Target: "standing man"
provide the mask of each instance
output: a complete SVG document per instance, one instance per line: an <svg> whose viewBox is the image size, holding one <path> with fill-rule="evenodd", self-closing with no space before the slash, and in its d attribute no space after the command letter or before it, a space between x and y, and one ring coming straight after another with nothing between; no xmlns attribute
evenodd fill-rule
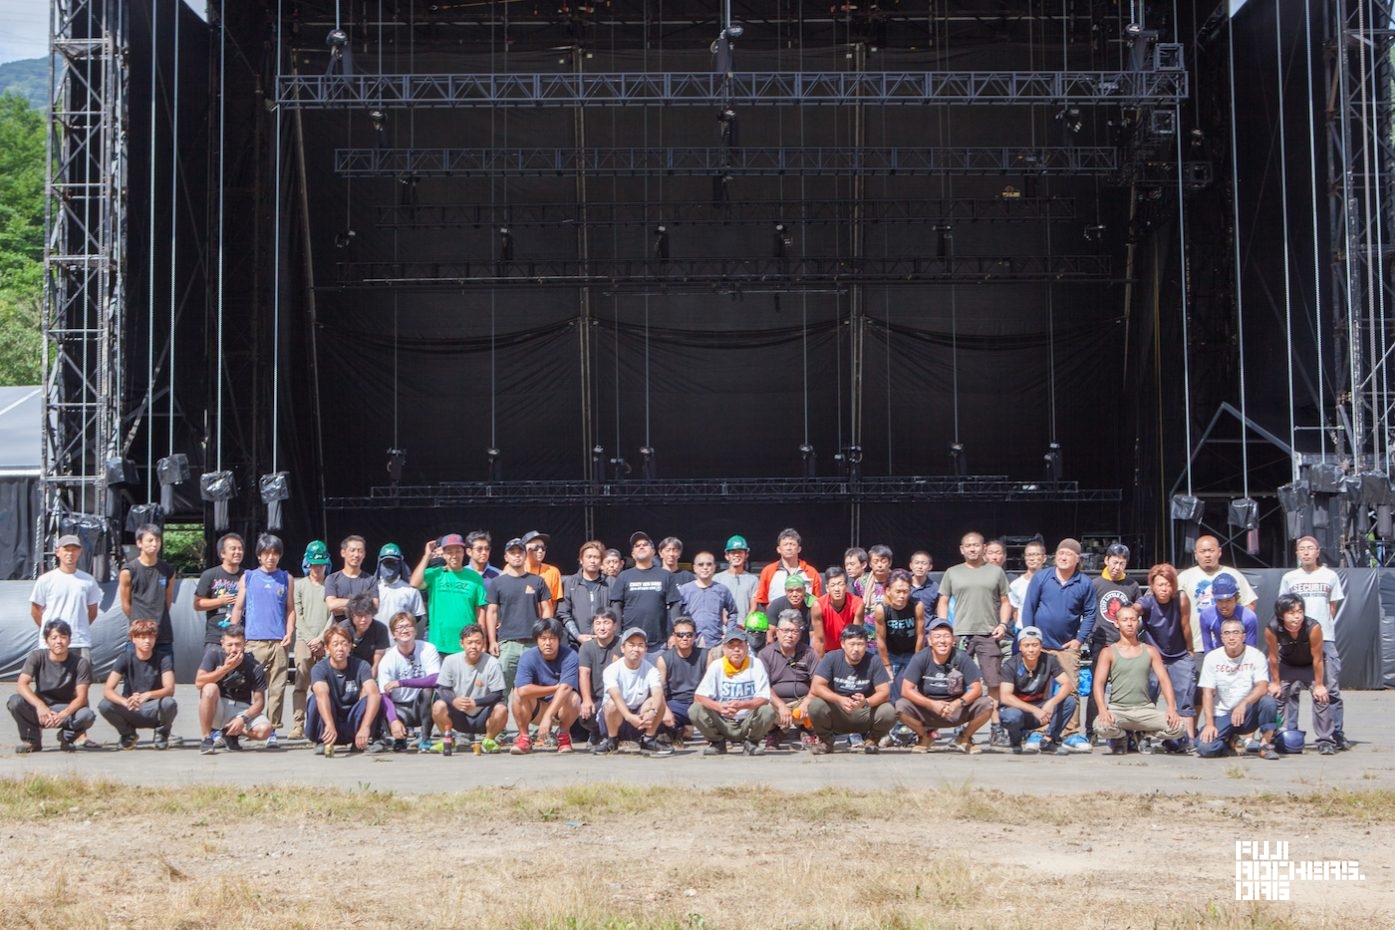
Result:
<svg viewBox="0 0 1395 930"><path fill-rule="evenodd" d="M96 620L101 599L101 591L92 575L77 568L83 548L77 535L65 535L59 538L56 550L57 567L41 575L36 581L31 594L31 616L39 631L47 630L49 622L63 620L70 629L71 644L68 648L84 659L90 659L91 638L90 627ZM46 644L39 642L41 648Z"/></svg>
<svg viewBox="0 0 1395 930"><path fill-rule="evenodd" d="M204 647L219 645L224 631L231 625L230 615L238 593L244 571L241 565L244 554L244 542L241 536L235 533L227 533L218 540L217 549L221 563L206 570L201 575L195 591L194 605L196 610L205 612L206 621Z"/></svg>
<svg viewBox="0 0 1395 930"><path fill-rule="evenodd" d="M733 535L727 541L725 547L725 556L728 566L725 570L716 574L714 580L730 590L738 607L737 617L749 610L759 578L748 571L749 545L742 535Z"/></svg>
<svg viewBox="0 0 1395 930"><path fill-rule="evenodd" d="M490 564L489 559L492 549L492 537L487 531L477 530L469 533L464 538L469 560L468 566L478 573L485 582L500 574L500 569Z"/></svg>
<svg viewBox="0 0 1395 930"><path fill-rule="evenodd" d="M389 626L397 613L405 611L411 615L420 633L426 612L420 590L410 583L410 575L406 573L403 555L397 544L390 542L380 547L376 569L378 605L377 620Z"/></svg>
<svg viewBox="0 0 1395 930"><path fill-rule="evenodd" d="M715 557L711 552L701 551L694 558L694 571L692 580L680 584L674 576L682 602L681 613L692 618L698 629L698 647L709 648L718 644L727 628L740 621L740 611L730 589L714 581L716 564Z"/></svg>
<svg viewBox="0 0 1395 930"><path fill-rule="evenodd" d="M554 604L561 598L561 574L559 569L543 561L546 555L550 541L550 536L532 529L522 537L526 555L525 566L527 571L542 578L548 589Z"/></svg>
<svg viewBox="0 0 1395 930"><path fill-rule="evenodd" d="M1296 730L1299 724L1300 692L1306 688L1312 692L1312 725L1317 747L1321 755L1336 754L1335 727L1331 712L1329 691L1324 684L1326 677L1324 666L1325 646L1320 621L1307 615L1301 598L1293 593L1276 598L1275 616L1268 624L1265 631L1269 670L1269 694L1277 700L1277 711L1283 718L1284 730Z"/></svg>
<svg viewBox="0 0 1395 930"><path fill-rule="evenodd" d="M366 542L362 536L350 535L342 539L340 552L343 568L329 575L326 581L326 603L337 622L347 619L348 604L353 595L366 592L374 597L376 612L377 592L377 575L365 572L362 568L366 555Z"/></svg>
<svg viewBox="0 0 1395 930"><path fill-rule="evenodd" d="M635 566L622 571L611 588L610 599L612 608L617 609L622 627L644 629L648 638L647 648L656 651L667 646L670 635L670 624L680 611L682 600L669 572L654 563L655 552L653 543L648 534L641 531L633 533L630 539Z"/></svg>
<svg viewBox="0 0 1395 930"><path fill-rule="evenodd" d="M912 580L911 598L923 606L923 614L928 619L935 618L939 592L939 584L928 576L933 569L933 558L927 550L917 550L910 558L908 565Z"/></svg>
<svg viewBox="0 0 1395 930"><path fill-rule="evenodd" d="M1177 574L1184 623L1188 632L1194 665L1198 670L1205 651L1200 632L1200 617L1202 612L1213 605L1212 585L1219 574L1226 571L1235 579L1239 587L1239 602L1252 610L1256 607L1257 597L1246 578L1236 569L1221 565L1221 547L1215 536L1203 535L1196 540L1194 553L1195 565Z"/></svg>
<svg viewBox="0 0 1395 930"><path fill-rule="evenodd" d="M800 559L802 541L798 532L792 528L786 528L780 532L777 538L777 551L779 558L762 569L749 610L763 610L772 599L771 591L777 598L784 589L784 581L791 574L802 575L808 583L808 588L816 597L822 593L819 575L812 565Z"/></svg>
<svg viewBox="0 0 1395 930"><path fill-rule="evenodd" d="M891 568L894 555L893 551L889 546L878 544L868 548L870 572L862 578L863 619L868 631L869 639L869 649L876 651L875 625L874 614L884 601L891 574Z"/></svg>
<svg viewBox="0 0 1395 930"><path fill-rule="evenodd" d="M119 575L118 588L122 608L130 623L140 619L152 619L157 622L158 630L155 648L157 654L173 656L173 637L170 608L175 592L175 568L161 558L162 534L160 527L154 524L145 524L138 527L135 535L138 556L124 565Z"/></svg>
<svg viewBox="0 0 1395 930"><path fill-rule="evenodd" d="M1007 558L1006 545L999 537L985 543L984 550L984 559L988 564L995 565L1000 568L1004 568Z"/></svg>
<svg viewBox="0 0 1395 930"><path fill-rule="evenodd" d="M1303 600L1306 615L1316 619L1322 627L1325 683L1328 694L1329 709L1334 731L1334 743L1340 752L1353 748L1344 731L1344 709L1339 682L1341 660L1336 641L1336 629L1338 613L1345 595L1337 573L1321 563L1321 549L1315 537L1305 536L1296 543L1296 551L1299 567L1285 574L1280 581L1279 594L1295 594Z"/></svg>
<svg viewBox="0 0 1395 930"><path fill-rule="evenodd" d="M331 614L325 601L324 584L330 559L326 544L319 540L313 540L306 547L302 564L305 576L294 583L292 596L295 612L295 680L292 697L293 711L293 728L289 737L294 740L305 738L304 728L312 666L325 655L323 636L330 623Z"/></svg>
<svg viewBox="0 0 1395 930"><path fill-rule="evenodd" d="M1118 641L1118 632L1115 620L1115 614L1120 606L1136 604L1139 600L1140 590L1138 583L1127 578L1126 571L1130 554L1130 549L1119 541L1107 547L1102 575L1092 580L1096 601L1096 622L1091 640L1091 651L1095 656L1106 646Z"/></svg>
<svg viewBox="0 0 1395 930"><path fill-rule="evenodd" d="M1015 627L1021 630L1022 626L1020 614L1024 597L1031 580L1046 564L1047 556L1044 542L1039 539L1035 539L1025 544L1023 557L1026 571L1011 581L1009 587L1009 601L1013 611L1012 618Z"/></svg>
<svg viewBox="0 0 1395 930"><path fill-rule="evenodd" d="M158 623L150 619L139 619L132 622L129 634L133 649L119 651L114 667L107 679L97 710L118 731L120 749L133 749L138 741L137 728L153 728L155 732L153 746L158 750L168 749L171 727L178 710L175 698L175 678L172 655L157 653Z"/></svg>
<svg viewBox="0 0 1395 930"><path fill-rule="evenodd" d="M965 642L967 652L980 671L987 698L997 703L1002 682L1002 651L999 644L1007 635L1012 623L1012 609L1008 599L1009 584L1002 568L987 562L984 557L984 537L979 532L968 532L961 538L960 551L964 561L947 569L941 579L936 611L937 619L949 621L950 598L954 599L953 633Z"/></svg>
<svg viewBox="0 0 1395 930"><path fill-rule="evenodd" d="M27 657L18 677L15 693L8 699L8 709L18 725L20 743L15 747L17 755L41 751L42 730L57 729L60 749L74 752L79 740L95 722L96 716L88 706L88 692L91 681L91 665L89 660L71 649L72 630L65 620L49 620L42 630L45 647L32 651ZM99 748L96 742L89 739L84 742L90 748Z"/></svg>
<svg viewBox="0 0 1395 930"><path fill-rule="evenodd" d="M676 586L681 586L693 580L695 576L694 572L681 569L679 563L684 547L682 540L674 536L663 538L658 546L658 553L660 565L672 575Z"/></svg>
<svg viewBox="0 0 1395 930"><path fill-rule="evenodd" d="M1234 618L1241 621L1246 645L1260 648L1261 639L1257 617L1253 611L1238 604L1239 588L1234 578L1227 573L1221 573L1212 584L1213 605L1201 612L1200 621L1203 644L1209 652L1223 646L1222 628L1224 621Z"/></svg>
<svg viewBox="0 0 1395 930"><path fill-rule="evenodd" d="M533 630L538 621L553 617L553 603L550 590L540 576L527 571L525 567L526 551L521 537L507 542L505 555L506 563L503 572L487 584L488 608L486 630L489 636L489 652L500 660L508 692L514 689L516 672L523 653L535 646ZM526 733L527 721L520 721L520 728Z"/></svg>
<svg viewBox="0 0 1395 930"><path fill-rule="evenodd" d="M860 597L850 591L846 570L841 566L831 566L826 573L827 592L817 599L823 620L825 649L832 644L841 644L841 632L848 625L855 622L862 623L862 603Z"/></svg>
<svg viewBox="0 0 1395 930"><path fill-rule="evenodd" d="M277 729L281 726L284 695L288 674L289 648L295 640L295 617L291 578L285 570L278 568L284 546L278 536L262 533L257 540L258 567L246 573L234 604L231 619L233 624L242 624L247 634L247 649L266 673L268 690L267 701L268 716L273 726L265 748L278 749Z"/></svg>
<svg viewBox="0 0 1395 930"><path fill-rule="evenodd" d="M423 553L411 576L410 583L415 588L426 591L429 615L428 640L443 657L460 650L460 631L472 624L483 625L486 618L487 593L485 583L477 571L465 565L466 540L458 534L448 534L440 538L444 564L437 566L428 566L438 540L426 540Z"/></svg>
<svg viewBox="0 0 1395 930"><path fill-rule="evenodd" d="M1055 657L1073 682L1078 675L1082 642L1089 642L1096 622L1096 600L1092 584L1079 570L1081 547L1077 539L1065 538L1057 546L1054 570L1041 571L1032 579L1024 598L1021 620L1023 626L1034 626L1042 631L1044 649ZM1089 740L1078 732L1079 706L1066 726L1062 745L1072 751L1088 752L1091 748ZM1134 612L1136 629L1138 615ZM1169 688L1169 703L1173 699Z"/></svg>
<svg viewBox="0 0 1395 930"><path fill-rule="evenodd" d="M369 664L372 674L376 677L379 664L392 642L387 626L375 619L376 609L375 599L370 594L360 593L350 599L347 609L350 621L338 625L343 627L350 637L352 655Z"/></svg>
<svg viewBox="0 0 1395 930"><path fill-rule="evenodd" d="M608 608L610 579L601 572L601 565L605 546L600 540L590 540L582 545L579 551L577 572L562 579L561 594L555 605L555 615L563 624L575 649L592 637L592 618L600 611Z"/></svg>

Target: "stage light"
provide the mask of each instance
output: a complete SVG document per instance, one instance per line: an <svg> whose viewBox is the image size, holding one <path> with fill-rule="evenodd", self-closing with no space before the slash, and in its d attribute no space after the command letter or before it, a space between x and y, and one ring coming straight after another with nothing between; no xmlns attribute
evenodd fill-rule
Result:
<svg viewBox="0 0 1395 930"><path fill-rule="evenodd" d="M213 527L215 531L222 532L229 528L229 502L236 494L236 487L232 471L216 471L202 474L200 478L200 493L203 500L212 503L214 516Z"/></svg>
<svg viewBox="0 0 1395 930"><path fill-rule="evenodd" d="M744 33L744 27L741 23L733 22L727 25L723 32L730 38L735 39L740 38Z"/></svg>
<svg viewBox="0 0 1395 930"><path fill-rule="evenodd" d="M816 477L817 466L815 450L813 446L807 442L800 445L799 450L801 454L803 466L803 474L806 479L811 479Z"/></svg>
<svg viewBox="0 0 1395 930"><path fill-rule="evenodd" d="M1124 35L1130 39L1136 39L1143 31L1143 26L1135 22L1130 22L1124 28Z"/></svg>
<svg viewBox="0 0 1395 930"><path fill-rule="evenodd" d="M968 469L966 452L962 443L958 442L952 442L949 448L955 476L959 478L963 478L967 477Z"/></svg>
<svg viewBox="0 0 1395 930"><path fill-rule="evenodd" d="M160 504L166 514L174 511L174 487L188 480L190 476L188 457L182 453L176 453L170 456L159 459L156 465L157 477L161 487L160 496Z"/></svg>
<svg viewBox="0 0 1395 930"><path fill-rule="evenodd" d="M1064 129L1071 134L1077 134L1083 129L1083 121L1081 111L1078 107L1070 106L1065 107L1056 114L1055 119L1061 122Z"/></svg>
<svg viewBox="0 0 1395 930"><path fill-rule="evenodd" d="M789 251L792 247L792 237L783 221L775 224L772 246L773 257L779 259L787 259Z"/></svg>
<svg viewBox="0 0 1395 930"><path fill-rule="evenodd" d="M653 257L658 260L665 261L670 258L670 241L668 231L664 225L658 225L655 230L652 248Z"/></svg>
<svg viewBox="0 0 1395 930"><path fill-rule="evenodd" d="M329 48L329 60L326 71L327 75L337 73L344 77L353 75L352 54L352 47L347 32L337 27L329 31L326 37L326 43Z"/></svg>
<svg viewBox="0 0 1395 930"><path fill-rule="evenodd" d="M387 457L386 469L392 486L397 487L401 482L406 462L406 449L390 448L387 451Z"/></svg>
<svg viewBox="0 0 1395 930"><path fill-rule="evenodd" d="M719 132L719 137L723 145L729 147L735 147L738 143L737 129L738 125L736 112L730 108L725 108L718 114Z"/></svg>
<svg viewBox="0 0 1395 930"><path fill-rule="evenodd" d="M1058 443L1053 442L1048 444L1048 449L1043 458L1046 465L1047 473L1053 482L1060 482L1062 478L1062 459L1061 448Z"/></svg>
<svg viewBox="0 0 1395 930"><path fill-rule="evenodd" d="M934 230L938 233L937 253L937 257L942 259L951 257L953 253L953 229L951 225L946 224L934 226Z"/></svg>
<svg viewBox="0 0 1395 930"><path fill-rule="evenodd" d="M603 480L605 476L605 469L606 465L605 450L603 446L596 444L592 450L592 460L591 477L593 482L599 482Z"/></svg>
<svg viewBox="0 0 1395 930"><path fill-rule="evenodd" d="M647 481L652 481L657 479L657 473L656 451L653 447L645 446L640 448L639 452L642 460L642 477Z"/></svg>
<svg viewBox="0 0 1395 930"><path fill-rule="evenodd" d="M609 464L611 468L611 481L618 482L622 481L624 477L630 474L631 468L628 462L622 457L609 458Z"/></svg>
<svg viewBox="0 0 1395 930"><path fill-rule="evenodd" d="M514 239L510 230L508 227L500 227L499 232L499 260L503 262L510 262L514 260Z"/></svg>
<svg viewBox="0 0 1395 930"><path fill-rule="evenodd" d="M1091 242L1100 242L1108 228L1104 224L1086 225L1083 233L1085 240Z"/></svg>
<svg viewBox="0 0 1395 930"><path fill-rule="evenodd" d="M350 228L335 234L334 241L335 248L343 249L349 247L356 236L356 231Z"/></svg>
<svg viewBox="0 0 1395 930"><path fill-rule="evenodd" d="M370 110L368 114L372 128L376 132L381 134L385 128L386 113L381 109L375 108Z"/></svg>
<svg viewBox="0 0 1395 930"><path fill-rule="evenodd" d="M1199 148L1204 145L1205 139L1205 133L1199 128L1193 128L1190 132L1190 143L1193 148Z"/></svg>
<svg viewBox="0 0 1395 930"><path fill-rule="evenodd" d="M495 483L500 480L501 472L501 467L499 461L500 449L491 447L485 450L486 452L488 469L488 482Z"/></svg>
<svg viewBox="0 0 1395 930"><path fill-rule="evenodd" d="M347 46L349 41L347 33L341 29L336 28L330 30L326 37L326 44L332 48L342 48Z"/></svg>
<svg viewBox="0 0 1395 930"><path fill-rule="evenodd" d="M267 507L267 529L278 533L283 527L283 514L282 503L290 497L288 473L283 471L262 475L259 480L259 491L261 499Z"/></svg>
<svg viewBox="0 0 1395 930"><path fill-rule="evenodd" d="M1011 185L1006 185L999 195L1000 199L1009 200L1016 200L1021 198L1022 194L1018 189Z"/></svg>

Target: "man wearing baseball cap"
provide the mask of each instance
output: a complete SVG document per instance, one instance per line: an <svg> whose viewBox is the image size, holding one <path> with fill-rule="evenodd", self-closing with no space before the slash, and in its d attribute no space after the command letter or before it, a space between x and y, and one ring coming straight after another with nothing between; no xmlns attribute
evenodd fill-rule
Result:
<svg viewBox="0 0 1395 930"><path fill-rule="evenodd" d="M1042 631L1035 627L1025 627L1017 634L1018 651L1004 666L999 715L1013 753L1053 751L1059 754L1069 754L1069 750L1060 745L1061 733L1076 707L1075 684L1063 670L1057 658L1042 649ZM1024 731L1033 731L1024 741Z"/></svg>
<svg viewBox="0 0 1395 930"><path fill-rule="evenodd" d="M1257 617L1253 610L1239 603L1239 585L1231 575L1223 572L1215 578L1211 586L1212 605L1202 610L1200 616L1202 641L1207 653L1226 645L1221 636L1221 627L1225 621L1233 618L1242 621L1245 645L1259 648L1259 635Z"/></svg>
<svg viewBox="0 0 1395 930"><path fill-rule="evenodd" d="M660 566L654 565L655 547L648 533L639 531L632 534L630 542L635 565L622 571L610 588L610 606L617 611L625 628L638 627L644 629L648 638L648 649L655 651L665 648L669 640L672 622L680 612L682 600L671 574Z"/></svg>
<svg viewBox="0 0 1395 930"><path fill-rule="evenodd" d="M543 562L550 542L550 536L535 530L530 530L521 537L525 550L525 566L528 571L541 577L551 593L553 602L559 601L562 595L561 574L559 568Z"/></svg>
<svg viewBox="0 0 1395 930"><path fill-rule="evenodd" d="M749 546L743 535L732 535L725 544L725 557L728 567L714 576L714 581L728 588L731 592L738 609L738 615L748 611L754 595L758 580L756 576L747 571L749 555Z"/></svg>
<svg viewBox="0 0 1395 930"><path fill-rule="evenodd" d="M90 626L96 621L101 599L101 591L92 575L77 568L83 549L78 535L68 534L58 538L56 549L57 567L39 576L31 593L31 617L41 632L51 620L64 620L71 629L70 650L82 658L90 660L91 639ZM46 644L40 640L36 648L45 648Z"/></svg>
<svg viewBox="0 0 1395 930"><path fill-rule="evenodd" d="M770 704L770 683L764 666L751 656L746 634L739 629L730 629L724 636L723 657L709 665L695 693L690 715L693 724L710 741L704 755L726 754L728 741L740 741L746 755L759 755L765 752L764 738L776 722L776 715Z"/></svg>
<svg viewBox="0 0 1395 930"><path fill-rule="evenodd" d="M605 737L592 751L599 754L614 752L620 740L637 740L642 753L664 756L672 754L672 749L657 742L655 736L664 718L666 708L663 684L659 670L646 656L647 634L636 627L625 630L621 637L622 658L608 665L603 672L604 694L601 711Z"/></svg>
<svg viewBox="0 0 1395 930"><path fill-rule="evenodd" d="M465 566L465 539L458 534L452 533L441 537L439 541L445 560L443 565L428 567L433 551L437 548L438 539L430 539L425 542L422 556L412 573L410 583L413 588L426 591L429 615L427 640L442 657L461 651L460 632L469 624L485 624L487 598L485 584L478 572Z"/></svg>

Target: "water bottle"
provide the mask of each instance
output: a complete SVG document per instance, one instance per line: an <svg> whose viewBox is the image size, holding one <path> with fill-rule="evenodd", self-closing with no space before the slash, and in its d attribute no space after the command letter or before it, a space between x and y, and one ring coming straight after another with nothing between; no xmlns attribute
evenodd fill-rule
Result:
<svg viewBox="0 0 1395 930"><path fill-rule="evenodd" d="M1093 684L1093 673L1091 668L1087 666L1081 666L1078 671L1078 696L1082 699L1088 699L1091 693Z"/></svg>

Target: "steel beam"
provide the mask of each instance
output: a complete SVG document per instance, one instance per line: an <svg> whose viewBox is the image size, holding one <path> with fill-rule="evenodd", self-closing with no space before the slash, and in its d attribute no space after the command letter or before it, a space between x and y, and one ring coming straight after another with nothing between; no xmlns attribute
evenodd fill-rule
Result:
<svg viewBox="0 0 1395 930"><path fill-rule="evenodd" d="M561 148L341 148L335 150L335 170L342 176L479 177L514 176L624 176L650 174L674 176L887 175L995 174L1107 174L1117 170L1117 151L1110 147L777 147Z"/></svg>
<svg viewBox="0 0 1395 930"><path fill-rule="evenodd" d="M466 287L686 286L690 287L820 285L984 283L990 281L1017 281L1108 280L1112 272L1109 255L1050 256L973 256L888 258L692 259L648 260L629 259L478 261L375 261L339 263L339 288L363 287L461 288Z"/></svg>
<svg viewBox="0 0 1395 930"><path fill-rule="evenodd" d="M446 107L565 107L593 103L678 106L804 106L966 104L1097 104L1162 107L1180 103L1188 96L1188 73L1179 71L830 72L752 72L748 73L684 72L437 74L381 74L377 75L293 74L281 76L276 85L276 104L289 108Z"/></svg>

